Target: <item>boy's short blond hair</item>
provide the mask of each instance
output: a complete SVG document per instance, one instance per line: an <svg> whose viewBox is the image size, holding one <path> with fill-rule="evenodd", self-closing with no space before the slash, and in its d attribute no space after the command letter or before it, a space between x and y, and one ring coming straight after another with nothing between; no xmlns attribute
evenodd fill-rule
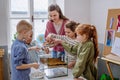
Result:
<svg viewBox="0 0 120 80"><path fill-rule="evenodd" d="M24 20L21 20L17 25L17 32L20 33L22 32L20 31L26 30L28 30L26 31L32 30L32 25L28 22Z"/></svg>

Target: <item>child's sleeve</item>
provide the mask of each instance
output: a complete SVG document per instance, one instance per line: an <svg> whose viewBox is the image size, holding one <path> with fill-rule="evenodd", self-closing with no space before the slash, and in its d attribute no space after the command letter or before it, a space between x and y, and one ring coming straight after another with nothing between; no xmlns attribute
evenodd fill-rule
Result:
<svg viewBox="0 0 120 80"><path fill-rule="evenodd" d="M50 33L51 38L59 39L64 41L70 44L74 45L78 44L78 42L64 35L59 35L51 33L51 35Z"/></svg>
<svg viewBox="0 0 120 80"><path fill-rule="evenodd" d="M14 63L15 67L19 66L26 63L25 62L24 59L25 61L25 54L26 56L25 52L26 53L24 48L17 46L14 51L15 51L14 54L15 52L14 57Z"/></svg>
<svg viewBox="0 0 120 80"><path fill-rule="evenodd" d="M63 42L62 45L64 49L68 52L69 52L69 54L77 55L75 54L77 54L77 50L78 46L77 44L75 45L70 44L66 42Z"/></svg>
<svg viewBox="0 0 120 80"><path fill-rule="evenodd" d="M81 53L78 53L77 60L75 65L73 69L73 76L76 78L80 77L82 75L86 68L87 63L88 65L87 61L90 51L90 46L89 45L85 47L83 47L85 48L80 51L80 48L79 51Z"/></svg>

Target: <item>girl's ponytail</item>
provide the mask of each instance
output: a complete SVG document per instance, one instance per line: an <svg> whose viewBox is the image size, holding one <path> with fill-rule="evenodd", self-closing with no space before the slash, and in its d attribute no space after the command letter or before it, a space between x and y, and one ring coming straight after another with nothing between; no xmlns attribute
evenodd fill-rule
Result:
<svg viewBox="0 0 120 80"><path fill-rule="evenodd" d="M94 58L95 63L97 58L97 57L99 53L98 44L98 42L97 31L94 25L91 25L91 30L92 34L91 35L91 39L93 40L95 53Z"/></svg>

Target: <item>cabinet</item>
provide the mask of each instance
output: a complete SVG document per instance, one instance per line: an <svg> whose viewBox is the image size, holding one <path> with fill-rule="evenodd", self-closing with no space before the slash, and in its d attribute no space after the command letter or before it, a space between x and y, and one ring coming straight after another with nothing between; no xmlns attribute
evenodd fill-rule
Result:
<svg viewBox="0 0 120 80"><path fill-rule="evenodd" d="M0 49L0 80L3 80L3 61L4 49Z"/></svg>

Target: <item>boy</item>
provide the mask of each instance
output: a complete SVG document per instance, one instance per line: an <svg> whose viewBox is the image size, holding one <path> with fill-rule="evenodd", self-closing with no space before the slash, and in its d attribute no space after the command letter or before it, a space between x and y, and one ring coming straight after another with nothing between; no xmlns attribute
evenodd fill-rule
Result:
<svg viewBox="0 0 120 80"><path fill-rule="evenodd" d="M16 27L18 35L17 38L12 45L11 52L11 80L30 80L29 75L31 66L32 67L33 67L37 69L38 67L39 69L39 64L35 63L30 63L30 61L28 53L28 48L27 48L26 44L26 40L29 39L30 35L28 35L32 33L32 25L25 21L26 20L21 20L17 25L17 29ZM29 49L30 51L31 49L31 48Z"/></svg>

